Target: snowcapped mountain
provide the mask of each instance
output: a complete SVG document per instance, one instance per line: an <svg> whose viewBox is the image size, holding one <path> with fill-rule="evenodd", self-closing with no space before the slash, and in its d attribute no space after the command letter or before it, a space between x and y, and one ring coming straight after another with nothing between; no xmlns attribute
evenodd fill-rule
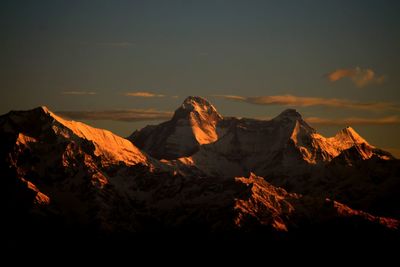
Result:
<svg viewBox="0 0 400 267"><path fill-rule="evenodd" d="M352 128L348 127L339 131L334 137L327 138L316 132L302 117L295 109L287 109L271 120L258 120L242 118L225 118L215 115L208 120L198 121L207 125L211 121L216 130L217 136L212 135L213 142L201 144L192 150L192 154L182 153L173 146L169 146L169 154L163 155L160 149L156 153L157 158L170 159L164 162L178 169L196 169L209 175L230 177L247 176L252 172L263 177L275 185L285 188L293 192L338 198L346 203L366 208L360 202L368 196L367 210L377 211L375 202L382 202L379 206L385 206L383 199L398 199L395 193L388 189L388 184L400 186L400 180L396 171L399 164L390 153L378 149L371 145ZM193 117L192 112L201 117L206 117L209 113L205 110L194 108L200 105L210 106L205 99L190 97L183 103L194 107L186 109L190 114L184 118ZM142 144L160 142L154 139L147 139L144 133L137 142L135 134L130 138L137 146L152 155L153 151ZM154 127L160 140L165 140L169 137L163 135L165 125L169 125L170 129L176 129L176 120L172 120ZM389 165L393 166L384 176L382 184L377 185L373 180L376 176L381 177L383 165ZM187 140L187 134L181 131L173 131L176 140ZM383 215L400 215L397 208ZM365 194L361 195L357 192L360 185L364 186ZM213 107L213 114L218 114ZM204 111L202 115L197 114Z"/></svg>
<svg viewBox="0 0 400 267"><path fill-rule="evenodd" d="M316 164L330 161L352 147L357 147L363 160L375 156L385 159L393 159L390 154L377 150L350 127L341 130L334 137L326 138L319 134L303 120L301 115L295 109L287 109L273 119L268 121L248 119L228 118L223 118L208 101L200 97L188 97L176 112L171 120L156 126L148 126L132 134L129 139L139 147L154 157L161 159L176 159L204 153L201 150L212 150L217 154L233 157L237 156L242 161L248 161L247 168L253 170L260 160L271 162L283 152L289 165L291 161L300 159L311 164ZM195 155L194 158L181 160L195 160Z"/></svg>
<svg viewBox="0 0 400 267"><path fill-rule="evenodd" d="M126 163L130 165L134 165L140 163L146 164L147 156L131 143L125 139L113 134L107 130L97 129L82 123L73 121L66 120L54 114L45 107L40 107L31 111L23 112L11 112L7 115L0 118L0 123L4 133L12 135L14 133L19 132L19 136L16 137L18 142L28 146L39 141L38 140L47 138L55 142L62 142L63 138L76 142L90 141L94 147L94 155L100 157L103 164L108 165L120 162Z"/></svg>
<svg viewBox="0 0 400 267"><path fill-rule="evenodd" d="M109 216L112 212L113 203L121 198L120 205L127 201L123 194L116 192L114 183L124 186L123 176L128 176L132 169L141 169L151 172L154 168L159 168L160 164L143 153L130 142L108 131L94 128L79 122L64 120L44 107L28 111L13 111L0 117L0 136L1 140L0 159L0 171L4 176L4 182L7 189L4 194L5 200L5 210L12 214L10 221L20 224L20 216L26 217L28 213L39 217L49 213L53 217L67 218L70 224L95 224L101 228L106 228L112 220Z"/></svg>
<svg viewBox="0 0 400 267"><path fill-rule="evenodd" d="M82 123L66 120L43 107L27 111L13 111L0 117L0 168L3 189L0 203L5 221L0 233L9 241L18 244L60 244L65 240L82 240L86 238L91 245L99 240L99 236L105 240L123 239L130 243L140 237L156 236L167 233L188 238L219 237L223 236L268 239L293 238L297 236L336 237L345 238L385 234L395 239L399 237L399 220L365 213L365 207L380 214L392 214L398 207L395 195L398 191L397 177L384 176L398 172L398 165L393 165L391 157L368 144L351 129L345 130L329 141L320 136L293 110L287 110L271 121L260 121L248 119L224 118L205 99L190 96L175 113L171 121L145 128L132 135L133 143L108 131L94 128ZM326 177L312 176L310 184L318 193L303 194L293 190L288 191L275 185L298 177L284 167L324 166L333 169L340 178L335 180L335 194L329 195L318 186ZM370 199L351 203L357 210L337 201L338 192L348 193L338 181L350 173L358 182L361 175L358 165L370 161L374 164L376 192ZM256 171L266 170L267 166L288 173L283 180L281 176L260 176ZM378 195L382 201L394 200L385 212L376 201ZM364 183L359 192L371 190L370 183ZM159 160L155 158L168 158L172 160ZM356 160L354 153L361 156Z"/></svg>
<svg viewBox="0 0 400 267"><path fill-rule="evenodd" d="M302 119L300 114L293 110L286 110L270 121L259 121L247 119L240 119L232 118L226 119L217 126L219 131L224 133L215 142L201 147L199 151L188 157L178 158L181 162L191 164L211 174L235 176L236 175L245 175L252 171L263 176L276 172L287 174L292 171L297 172L304 167L323 165L346 153L351 161L359 158L364 160L374 157L382 159L394 159L390 154L376 149L359 136L353 129L349 128L342 130L334 137L326 138L319 134ZM358 153L354 155L348 153L348 149L355 149ZM291 168L295 165L299 168Z"/></svg>
<svg viewBox="0 0 400 267"><path fill-rule="evenodd" d="M206 144L214 142L218 139L217 126L218 122L222 120L222 117L210 103L201 97L188 97L183 103L175 112L171 120L156 126L148 126L139 131L135 131L128 139L131 140L154 157L160 159L173 159L179 157L191 155L199 149L200 145Z"/></svg>

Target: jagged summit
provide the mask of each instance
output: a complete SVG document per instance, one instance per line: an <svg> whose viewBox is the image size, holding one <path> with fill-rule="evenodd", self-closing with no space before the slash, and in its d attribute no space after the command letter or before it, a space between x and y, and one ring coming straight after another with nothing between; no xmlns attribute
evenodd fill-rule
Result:
<svg viewBox="0 0 400 267"><path fill-rule="evenodd" d="M60 117L51 111L46 106L43 106L26 111L14 111L0 117L0 128L13 135L21 135L45 142L51 140L62 143L65 142L83 143L88 142L94 144L94 155L99 157L104 165L110 165L116 162L123 162L129 165L133 165L140 163L147 165L147 157L136 147L130 142L124 138L118 136L107 130L99 129L90 126L83 123L67 120Z"/></svg>
<svg viewBox="0 0 400 267"><path fill-rule="evenodd" d="M188 96L182 104L175 112L173 119L188 118L190 114L194 114L200 120L208 120L206 121L215 120L221 120L222 116L219 114L214 106L204 98L197 96Z"/></svg>
<svg viewBox="0 0 400 267"><path fill-rule="evenodd" d="M291 240L303 236L308 239L312 229L326 241L326 233L343 233L338 240L345 241L349 233L363 229L355 237L365 236L369 240L371 233L389 237L399 233L399 175L400 162L392 159L389 153L370 147L355 131L349 127L339 132L336 137L326 138L311 131L295 110L286 110L279 116L282 120L254 120L223 118L219 121L210 119L218 113L205 99L190 96L178 110L188 115L140 130L134 138L133 143L139 143L150 156L136 148L131 142L107 131L59 117L44 106L28 111L14 111L0 117L0 172L3 178L3 216L9 224L3 229L25 246L27 233L34 233L29 239L35 247L40 239L47 245L71 233L65 231L67 226L77 239L90 228L89 239L98 242L93 233L111 237L113 242L123 235L133 238L167 234L182 234L192 239L191 232L197 235L228 237L232 233L238 237L258 237L262 240ZM50 240L43 239L43 229L49 229ZM160 161L153 159L151 155L168 160ZM360 210L355 210L336 201L340 201ZM373 215L397 217L392 219Z"/></svg>
<svg viewBox="0 0 400 267"><path fill-rule="evenodd" d="M276 120L286 119L297 120L302 119L302 117L300 113L295 109L286 109L278 115L275 119Z"/></svg>
<svg viewBox="0 0 400 267"><path fill-rule="evenodd" d="M31 114L49 114L54 115L54 113L46 106L40 106L35 108L34 108L30 110L23 110L25 111L15 110L11 111L11 113L18 114L28 113Z"/></svg>
<svg viewBox="0 0 400 267"><path fill-rule="evenodd" d="M182 105L194 105L192 106L199 105L212 106L205 98L198 96L188 96L184 101Z"/></svg>
<svg viewBox="0 0 400 267"><path fill-rule="evenodd" d="M349 126L346 127L339 132L345 134L346 134L350 136L356 137L360 137L360 136L355 130L355 129Z"/></svg>
<svg viewBox="0 0 400 267"><path fill-rule="evenodd" d="M339 142L346 143L362 144L364 143L368 145L369 145L367 141L358 134L352 127L348 126L347 127L341 130L336 134L334 138Z"/></svg>
<svg viewBox="0 0 400 267"><path fill-rule="evenodd" d="M301 114L297 110L290 108L285 110L273 119L269 121L241 120L230 118L223 118L212 104L204 98L196 96L188 96L176 111L172 119L159 125L146 127L132 134L129 138L134 144L155 158L172 160L184 157L195 157L187 162L200 158L204 158L204 164L215 162L214 156L228 155L229 161L233 159L243 164L243 158L247 157L249 162L246 168L253 169L252 165L257 165L257 168L272 169L271 166L264 164L275 160L288 165L299 159L311 164L325 163L330 161L344 151L356 145L366 144L365 148L370 151L374 148L351 127L347 127L339 132L333 137L327 138L321 135L303 119ZM366 153L363 148L361 152L370 158L374 153ZM224 172L225 168L217 164L216 168ZM211 147L215 154L210 156Z"/></svg>
<svg viewBox="0 0 400 267"><path fill-rule="evenodd" d="M132 141L137 146L156 158L161 159L175 159L183 156L187 156L192 154L198 150L200 145L207 144L214 142L218 139L217 128L218 122L224 119L217 111L214 106L205 99L197 96L189 96L184 101L180 107L176 110L172 119L157 126L148 126L138 131L135 131L128 139Z"/></svg>
<svg viewBox="0 0 400 267"><path fill-rule="evenodd" d="M37 109L41 109L43 112L47 113L50 113L51 112L49 108L46 106L41 106Z"/></svg>
<svg viewBox="0 0 400 267"><path fill-rule="evenodd" d="M22 115L26 116L28 114L31 116L35 115L34 114L38 115L39 114L53 114L49 109L48 107L44 106L41 106L34 108L30 110L22 110L24 111L18 110L13 110L11 111L7 114L6 115L10 114L13 115Z"/></svg>
<svg viewBox="0 0 400 267"><path fill-rule="evenodd" d="M311 134L316 132L308 123L304 121L301 114L295 109L286 109L277 116L272 121L276 122L282 126L291 128L295 132L299 132L302 128L302 130L305 134L306 132Z"/></svg>
<svg viewBox="0 0 400 267"><path fill-rule="evenodd" d="M306 138L312 134L316 133L316 130L309 125L303 119L301 114L294 109L286 109L273 119L273 121L278 123L282 127L287 128L288 133L291 132L291 139L297 144L302 143L301 139Z"/></svg>

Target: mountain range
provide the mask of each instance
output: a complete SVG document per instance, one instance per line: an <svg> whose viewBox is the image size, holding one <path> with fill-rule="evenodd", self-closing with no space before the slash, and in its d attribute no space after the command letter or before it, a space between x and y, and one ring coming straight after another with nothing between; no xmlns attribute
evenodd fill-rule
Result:
<svg viewBox="0 0 400 267"><path fill-rule="evenodd" d="M123 240L128 242L162 236L192 238L236 238L283 241L314 237L318 239L363 239L400 240L400 162L389 153L371 145L351 127L340 130L334 137L325 138L308 124L295 109L287 109L271 120L224 117L205 98L189 96L175 112L171 120L135 131L127 138L62 117L44 107L26 111L12 111L0 117L0 172L2 176L2 207L5 220L1 231L10 246L27 246L38 242L59 243L63 240Z"/></svg>

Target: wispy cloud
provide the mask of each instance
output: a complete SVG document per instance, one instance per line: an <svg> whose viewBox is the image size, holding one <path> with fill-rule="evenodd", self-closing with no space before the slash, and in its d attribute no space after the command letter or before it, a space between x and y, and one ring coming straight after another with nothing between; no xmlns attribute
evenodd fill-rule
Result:
<svg viewBox="0 0 400 267"><path fill-rule="evenodd" d="M134 97L152 98L161 97L165 97L165 95L161 94L157 94L150 92L142 91L138 91L136 92L129 92L125 93L125 96Z"/></svg>
<svg viewBox="0 0 400 267"><path fill-rule="evenodd" d="M60 94L67 95L95 95L98 93L91 91L65 91Z"/></svg>
<svg viewBox="0 0 400 267"><path fill-rule="evenodd" d="M294 106L301 107L322 106L334 108L345 108L349 109L370 110L378 111L389 110L393 110L400 111L400 106L392 103L386 102L365 102L355 101L344 99L333 98L311 97L303 97L291 95L260 96L256 97L250 97L231 95L214 95L214 96L230 100L237 101L245 102L253 104L262 105L271 105Z"/></svg>
<svg viewBox="0 0 400 267"><path fill-rule="evenodd" d="M166 120L171 118L173 114L172 112L164 111L160 111L152 109L130 109L126 110L113 110L91 111L61 111L55 112L58 114L69 119L80 120L102 120L121 121L130 122L139 121L162 120Z"/></svg>
<svg viewBox="0 0 400 267"><path fill-rule="evenodd" d="M311 124L316 125L391 125L400 124L400 118L397 116L387 116L389 117L373 118L366 118L354 117L344 118L334 119L315 117L311 117L305 118L306 121Z"/></svg>
<svg viewBox="0 0 400 267"><path fill-rule="evenodd" d="M327 74L327 79L331 82L335 82L344 78L349 78L358 88L362 88L369 85L374 84L382 84L385 80L385 76L381 75L379 76L371 69L362 69L359 67L355 67L357 68L349 69L338 69Z"/></svg>

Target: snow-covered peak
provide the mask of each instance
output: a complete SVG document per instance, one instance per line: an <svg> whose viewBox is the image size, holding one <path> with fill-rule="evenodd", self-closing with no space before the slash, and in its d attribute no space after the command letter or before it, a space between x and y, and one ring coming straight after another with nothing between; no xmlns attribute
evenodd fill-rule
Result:
<svg viewBox="0 0 400 267"><path fill-rule="evenodd" d="M341 130L336 134L334 138L338 141L344 143L349 143L360 144L364 143L368 145L369 145L367 141L358 134L352 127L349 126Z"/></svg>
<svg viewBox="0 0 400 267"><path fill-rule="evenodd" d="M47 106L41 106L36 109L40 110L45 113L49 114L50 112L50 111Z"/></svg>
<svg viewBox="0 0 400 267"><path fill-rule="evenodd" d="M27 114L22 116L32 116L32 118L33 120L35 116L40 116L53 117L54 119L55 114L52 112L50 110L47 106L39 106L39 107L32 109L34 110L22 111L13 111L14 114L20 114L18 115L25 114ZM35 114L37 115L34 115Z"/></svg>
<svg viewBox="0 0 400 267"><path fill-rule="evenodd" d="M172 119L157 126L148 126L143 129L132 134L129 138L133 143L151 155L159 159L174 159L191 155L199 149L200 145L212 143L218 140L218 134L217 129L219 122L223 120L222 116L218 113L214 106L209 103L206 99L195 96L189 96L184 101L180 107L176 110Z"/></svg>
<svg viewBox="0 0 400 267"><path fill-rule="evenodd" d="M274 120L282 120L287 119L295 121L296 120L302 119L302 118L301 114L296 111L296 109L286 109L277 116Z"/></svg>
<svg viewBox="0 0 400 267"><path fill-rule="evenodd" d="M71 140L78 143L84 140L92 142L95 148L94 154L100 157L105 165L122 162L128 165L134 165L140 163L147 165L148 159L146 155L142 153L139 149L126 139L118 136L109 131L95 128L80 122L67 120L50 111L47 107L43 106L27 111L15 111L11 112L6 116L2 126L5 131L13 133L21 133L29 137L47 139L55 136L60 140ZM22 142L27 138L23 138Z"/></svg>
<svg viewBox="0 0 400 267"><path fill-rule="evenodd" d="M195 113L200 120L213 121L217 121L222 119L222 117L217 111L215 107L205 99L201 97L195 96L188 96L184 101L182 105L175 111L174 118L178 119L181 118L188 118L189 114Z"/></svg>
<svg viewBox="0 0 400 267"><path fill-rule="evenodd" d="M266 162L272 166L271 162L281 160L282 164L290 165L293 161L302 160L312 164L330 161L344 151L354 146L362 148L362 153L369 156L373 155L365 151L375 149L352 128L348 127L340 131L336 136L327 138L321 135L304 120L301 114L294 109L287 109L271 120L240 119L227 117L223 118L205 98L190 96L185 99L183 103L176 111L172 120L153 127L148 127L136 133L130 140L144 151L157 158L171 160L193 156L191 160L196 162L195 166L200 164L198 159L204 160L204 164L216 169L222 169L222 173L226 172L226 168L222 166L221 161L215 160L215 154L224 155L229 161L233 159L239 163L238 170L245 166L250 170L255 166L260 166ZM248 160L245 164L243 159Z"/></svg>
<svg viewBox="0 0 400 267"><path fill-rule="evenodd" d="M191 107L189 106L198 107L203 106L211 108L215 110L215 106L214 108L205 98L197 96L188 96L184 101L182 105L186 107Z"/></svg>
<svg viewBox="0 0 400 267"><path fill-rule="evenodd" d="M316 131L303 120L301 114L294 109L287 109L282 112L276 117L272 120L280 126L284 131L283 135L290 134L290 138L294 143L295 145L299 147L303 146L303 142L309 140L312 134L314 134Z"/></svg>
<svg viewBox="0 0 400 267"><path fill-rule="evenodd" d="M22 119L34 121L37 120L44 120L49 119L49 122L53 121L57 121L62 118L59 117L54 113L46 106L40 106L31 110L23 111L12 111L11 114Z"/></svg>
<svg viewBox="0 0 400 267"><path fill-rule="evenodd" d="M193 136L198 144L205 144L213 142L217 140L218 136L216 131L217 123L223 119L223 118L217 111L214 106L205 99L201 97L195 96L188 96L184 101L182 105L176 110L172 121L174 121L178 127L175 129L175 133L182 132L180 133L187 132L185 135ZM186 126L189 126L189 132L188 129ZM183 128L180 126L184 126Z"/></svg>

